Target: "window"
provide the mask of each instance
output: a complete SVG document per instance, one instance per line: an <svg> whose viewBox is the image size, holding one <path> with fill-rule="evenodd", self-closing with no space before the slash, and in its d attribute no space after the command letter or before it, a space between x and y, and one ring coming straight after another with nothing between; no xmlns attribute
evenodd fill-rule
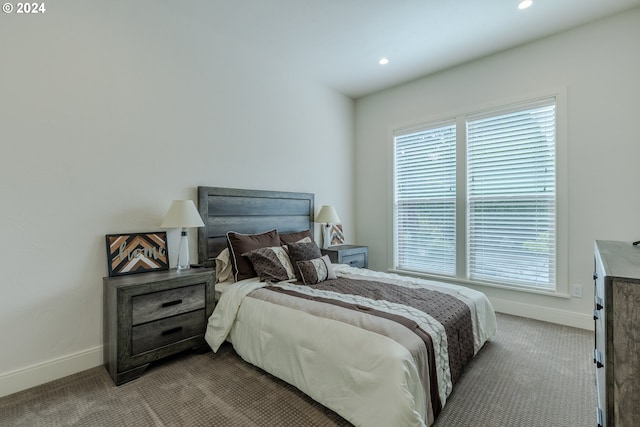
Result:
<svg viewBox="0 0 640 427"><path fill-rule="evenodd" d="M460 116L447 122L396 132L394 138L394 269L449 277L465 280L554 291L556 286L556 248L557 244L556 193L556 101L554 97L507 108Z"/></svg>
<svg viewBox="0 0 640 427"><path fill-rule="evenodd" d="M395 137L395 236L396 269L428 272L446 275L455 274L455 248L456 232L455 228L456 190L456 154L455 121L425 129L418 132Z"/></svg>

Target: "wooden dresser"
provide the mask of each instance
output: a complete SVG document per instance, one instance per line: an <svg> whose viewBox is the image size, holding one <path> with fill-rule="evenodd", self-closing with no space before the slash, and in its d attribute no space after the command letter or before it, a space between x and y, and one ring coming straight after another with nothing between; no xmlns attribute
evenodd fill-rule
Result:
<svg viewBox="0 0 640 427"><path fill-rule="evenodd" d="M206 348L204 336L207 321L214 308L215 302L215 274L212 269L198 268L180 271L170 270L104 278L104 355L106 367L116 385L135 379L143 373L152 361L195 347Z"/></svg>
<svg viewBox="0 0 640 427"><path fill-rule="evenodd" d="M598 401L597 415L599 427L626 427L637 426L640 421L640 247L627 242L607 241L595 241L595 307L594 311L595 329L595 338L594 361L596 368L596 382Z"/></svg>

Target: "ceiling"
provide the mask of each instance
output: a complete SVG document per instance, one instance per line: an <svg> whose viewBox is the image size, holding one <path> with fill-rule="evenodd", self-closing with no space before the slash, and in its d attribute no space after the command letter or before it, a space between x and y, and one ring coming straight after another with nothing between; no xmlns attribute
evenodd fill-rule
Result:
<svg viewBox="0 0 640 427"><path fill-rule="evenodd" d="M202 1L197 4L197 15L204 19L215 35L232 43L235 49L250 51L261 60L280 63L303 75L317 80L352 98L356 98L487 55L507 49L635 7L640 6L640 0L535 0L530 8L523 10L517 8L517 0L236 0ZM380 57L388 57L389 64L382 66L377 63Z"/></svg>

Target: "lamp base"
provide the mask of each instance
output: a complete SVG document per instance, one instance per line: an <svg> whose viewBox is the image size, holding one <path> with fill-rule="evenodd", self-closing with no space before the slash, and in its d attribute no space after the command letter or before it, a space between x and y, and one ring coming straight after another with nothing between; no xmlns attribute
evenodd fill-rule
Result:
<svg viewBox="0 0 640 427"><path fill-rule="evenodd" d="M182 229L178 253L176 269L179 271L185 270L190 268L189 251L188 237L186 228Z"/></svg>
<svg viewBox="0 0 640 427"><path fill-rule="evenodd" d="M330 224L327 223L324 228L323 233L323 243L322 248L324 249L328 249L331 245L330 246L331 241L330 230Z"/></svg>

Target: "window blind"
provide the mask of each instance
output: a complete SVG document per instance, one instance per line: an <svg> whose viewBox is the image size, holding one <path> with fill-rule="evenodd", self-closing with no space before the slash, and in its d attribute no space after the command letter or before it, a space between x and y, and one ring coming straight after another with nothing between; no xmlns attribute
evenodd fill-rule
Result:
<svg viewBox="0 0 640 427"><path fill-rule="evenodd" d="M456 232L455 228L456 190L456 144L455 121L451 121L418 131L394 135L394 262L396 268L406 270L454 276L456 267L455 246Z"/></svg>
<svg viewBox="0 0 640 427"><path fill-rule="evenodd" d="M555 99L551 98L521 106L511 111L504 111L467 117L467 273L468 279L521 285L546 289L555 289L556 277L556 234Z"/></svg>

